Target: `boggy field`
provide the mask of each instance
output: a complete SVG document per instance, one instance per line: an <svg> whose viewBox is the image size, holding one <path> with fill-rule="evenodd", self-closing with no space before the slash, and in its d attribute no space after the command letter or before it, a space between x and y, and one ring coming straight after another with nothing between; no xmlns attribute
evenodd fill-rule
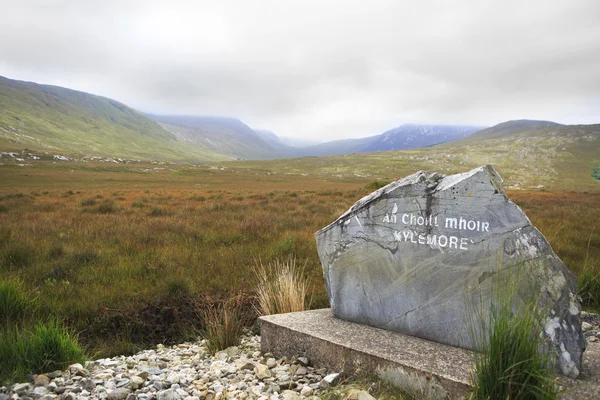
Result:
<svg viewBox="0 0 600 400"><path fill-rule="evenodd" d="M79 332L81 340L96 357L132 351L147 345L182 340L203 327L199 311L209 305L232 299L242 308L250 324L254 318L255 264L295 257L312 284L312 308L328 305L313 233L332 222L357 200L377 187L372 178L274 174L258 169L209 167L186 170L149 166L146 173L140 166L73 164L67 165L41 164L32 167L0 166L0 268L2 280L20 279L31 296L37 298L39 318L49 314L60 316ZM557 253L574 273L582 277L583 296L587 306L598 309L600 302L600 226L600 192L577 193L573 192L511 191L508 196L519 205L548 239Z"/></svg>

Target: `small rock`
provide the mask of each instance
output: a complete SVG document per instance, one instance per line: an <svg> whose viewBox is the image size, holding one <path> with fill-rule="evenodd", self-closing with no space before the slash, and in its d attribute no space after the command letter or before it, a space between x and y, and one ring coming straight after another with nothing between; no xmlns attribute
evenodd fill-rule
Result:
<svg viewBox="0 0 600 400"><path fill-rule="evenodd" d="M82 386L82 388L89 392L91 392L95 389L96 385L96 383L91 379L83 379L80 383Z"/></svg>
<svg viewBox="0 0 600 400"><path fill-rule="evenodd" d="M254 364L251 362L243 360L238 361L240 362L236 362L236 366L238 369L243 371L246 370L250 371L254 369Z"/></svg>
<svg viewBox="0 0 600 400"><path fill-rule="evenodd" d="M58 395L62 394L66 391L66 387L64 386L58 386L54 389L54 393L58 394Z"/></svg>
<svg viewBox="0 0 600 400"><path fill-rule="evenodd" d="M296 392L292 390L286 390L281 394L281 398L284 400L299 400L301 399L300 395Z"/></svg>
<svg viewBox="0 0 600 400"><path fill-rule="evenodd" d="M307 385L302 388L300 393L302 397L303 396L307 396L306 397L310 396L313 392L314 391L311 387Z"/></svg>
<svg viewBox="0 0 600 400"><path fill-rule="evenodd" d="M20 384L16 384L13 386L12 387L12 391L18 395L20 396L22 395L30 389L30 384L28 383L22 383Z"/></svg>
<svg viewBox="0 0 600 400"><path fill-rule="evenodd" d="M77 363L75 364L71 364L68 368L70 374L74 375L79 371L84 369L83 365L79 364L81 363Z"/></svg>
<svg viewBox="0 0 600 400"><path fill-rule="evenodd" d="M124 388L118 388L109 393L107 399L110 400L122 400L126 399L130 392L128 389Z"/></svg>
<svg viewBox="0 0 600 400"><path fill-rule="evenodd" d="M266 366L270 369L276 367L277 365L276 359L274 358L268 358L266 362Z"/></svg>
<svg viewBox="0 0 600 400"><path fill-rule="evenodd" d="M586 332L592 329L593 328L591 324L587 322L583 321L581 325L582 327L582 331L585 332Z"/></svg>
<svg viewBox="0 0 600 400"><path fill-rule="evenodd" d="M271 372L267 365L262 364L258 363L254 368L254 372L258 379L262 380L267 378L271 378L272 376Z"/></svg>
<svg viewBox="0 0 600 400"><path fill-rule="evenodd" d="M63 376L63 372L59 370L54 371L49 373L44 374L47 376L51 379L56 379L54 378L62 377Z"/></svg>
<svg viewBox="0 0 600 400"><path fill-rule="evenodd" d="M34 378L34 386L47 386L50 382L50 378L47 376L43 374L39 374L41 375L36 375Z"/></svg>
<svg viewBox="0 0 600 400"><path fill-rule="evenodd" d="M82 388L76 385L69 385L65 386L65 391L67 392L80 393L82 390Z"/></svg>
<svg viewBox="0 0 600 400"><path fill-rule="evenodd" d="M338 383L340 379L340 374L338 373L333 373L324 377L323 380L327 381L329 384L333 385Z"/></svg>
<svg viewBox="0 0 600 400"><path fill-rule="evenodd" d="M595 336L591 336L587 338L588 342L597 342L599 339Z"/></svg>
<svg viewBox="0 0 600 400"><path fill-rule="evenodd" d="M36 397L40 397L45 395L49 393L48 389L46 387L42 386L38 386L34 388L33 393Z"/></svg>
<svg viewBox="0 0 600 400"><path fill-rule="evenodd" d="M167 371L160 369L152 368L147 370L147 373L154 375L161 375L169 371Z"/></svg>
<svg viewBox="0 0 600 400"><path fill-rule="evenodd" d="M137 396L135 394L131 393L126 397L126 400L137 400Z"/></svg>
<svg viewBox="0 0 600 400"><path fill-rule="evenodd" d="M181 375L177 373L172 373L168 375L166 379L167 382L172 384L177 383L179 383L181 379Z"/></svg>
<svg viewBox="0 0 600 400"><path fill-rule="evenodd" d="M345 400L376 400L376 398L375 398L366 391L362 390L355 389L351 389L348 394L345 398Z"/></svg>
<svg viewBox="0 0 600 400"><path fill-rule="evenodd" d="M131 379L122 379L118 381L117 380L116 387L118 388L122 387L129 386L131 381L129 380Z"/></svg>
<svg viewBox="0 0 600 400"><path fill-rule="evenodd" d="M217 385L213 385L211 388L215 393L219 393L224 391L224 386L220 384L215 384Z"/></svg>
<svg viewBox="0 0 600 400"><path fill-rule="evenodd" d="M230 346L225 350L226 354L230 357L234 357L239 356L241 352L239 348L236 346Z"/></svg>
<svg viewBox="0 0 600 400"><path fill-rule="evenodd" d="M298 363L305 367L309 365L309 361L307 357L298 357L297 359Z"/></svg>
<svg viewBox="0 0 600 400"><path fill-rule="evenodd" d="M137 389L141 388L145 381L144 379L143 379L139 376L132 376L130 380L130 385L133 390L137 390Z"/></svg>
<svg viewBox="0 0 600 400"><path fill-rule="evenodd" d="M144 382L147 378L148 380L148 375L149 375L147 371L142 371L138 373L137 372L137 376L144 380Z"/></svg>
<svg viewBox="0 0 600 400"><path fill-rule="evenodd" d="M75 393L69 392L68 393L64 393L59 396L59 400L77 400L77 397Z"/></svg>
<svg viewBox="0 0 600 400"><path fill-rule="evenodd" d="M157 400L180 400L181 396L175 390L171 389L166 389L168 390L161 391L157 393Z"/></svg>

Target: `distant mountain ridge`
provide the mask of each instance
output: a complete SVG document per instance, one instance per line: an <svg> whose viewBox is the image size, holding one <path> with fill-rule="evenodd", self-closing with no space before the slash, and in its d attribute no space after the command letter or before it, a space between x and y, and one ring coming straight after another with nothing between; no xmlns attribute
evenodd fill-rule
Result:
<svg viewBox="0 0 600 400"><path fill-rule="evenodd" d="M11 147L1 142L16 143L33 148L52 148L68 153L130 158L199 161L212 161L242 159L262 159L283 158L394 150L427 146L462 137L473 132L477 128L428 125L403 125L378 135L365 138L344 140L303 147L291 147L288 143L308 144L302 140L282 139L269 130L254 130L238 119L214 116L182 116L143 114L115 100L61 87L18 81L0 77L0 147Z"/></svg>
<svg viewBox="0 0 600 400"><path fill-rule="evenodd" d="M270 159L357 153L349 158L356 163L374 157L367 152L389 152L381 157L399 157L392 151L428 147L419 156L436 165L445 163L434 154L442 154L445 161L452 160L453 165L467 163L510 165L519 176L526 180L529 174L554 176L557 169L585 171L573 176L584 180L600 163L600 153L598 149L600 125L563 125L548 121L517 120L504 122L485 129L474 126L423 125L406 124L377 135L356 139L341 140L304 147L289 146L289 139L279 137L271 131L251 128L236 118L209 116L172 116L146 115L112 99L55 86L12 80L0 76L0 151L30 149L76 156L103 156L128 159L206 162ZM293 165L295 161L283 159L284 164ZM457 154L465 154L465 160L456 159Z"/></svg>
<svg viewBox="0 0 600 400"><path fill-rule="evenodd" d="M405 124L380 134L364 138L340 140L307 147L300 149L301 155L321 156L326 155L398 150L411 149L430 146L462 138L482 129L484 127L470 126L432 125Z"/></svg>

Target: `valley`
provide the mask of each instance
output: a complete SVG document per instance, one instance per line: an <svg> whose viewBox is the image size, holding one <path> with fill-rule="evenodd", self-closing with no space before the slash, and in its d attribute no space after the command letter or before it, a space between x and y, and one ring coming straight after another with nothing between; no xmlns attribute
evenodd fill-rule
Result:
<svg viewBox="0 0 600 400"><path fill-rule="evenodd" d="M312 308L326 307L328 303L313 233L334 220L360 198L382 184L381 179L397 179L410 171L416 161L432 169L425 160L410 160L409 154L402 164L397 159L383 160L395 167L382 169L382 173L358 168L376 160L372 157L361 163L348 162L343 173L331 169L335 163L327 158L295 160L292 170L282 168L282 161L234 163L200 166L164 164L38 160L25 167L3 162L0 166L0 265L4 278L21 280L29 293L35 293L42 313L56 313L76 328L85 344L101 356L126 353L160 342L173 343L184 339L191 329L200 329L197 310L230 298L236 299L249 322L255 318L254 303L256 263L295 257L305 270L311 284ZM573 191L569 186L552 185L552 189L509 190L509 197L521 206L569 268L578 275L587 277L592 288L600 268L600 230L588 222L600 219L600 190ZM596 291L590 288L582 294L589 308L600 304ZM448 165L449 169L464 171L469 167ZM106 342L107 334L119 340Z"/></svg>
<svg viewBox="0 0 600 400"><path fill-rule="evenodd" d="M296 258L310 284L310 308L327 307L328 302L313 233L332 222L362 197L388 183L421 170L450 174L467 171L481 165L492 164L503 178L510 198L521 206L569 268L578 276L584 304L590 310L600 311L600 229L590 221L600 220L600 182L596 177L600 162L600 125L562 125L545 121L509 121L489 128L405 125L376 136L295 148L269 130L254 130L236 118L145 115L113 100L60 88L1 79L0 86L0 267L5 281L17 282L37 303L33 319L54 314L75 330L90 353L98 357L132 353L157 343L176 343L198 334L202 328L201 310L233 300L251 327L256 317L257 264ZM467 246L454 236L447 243L457 248ZM398 240L417 242L422 238L411 238L399 232Z"/></svg>

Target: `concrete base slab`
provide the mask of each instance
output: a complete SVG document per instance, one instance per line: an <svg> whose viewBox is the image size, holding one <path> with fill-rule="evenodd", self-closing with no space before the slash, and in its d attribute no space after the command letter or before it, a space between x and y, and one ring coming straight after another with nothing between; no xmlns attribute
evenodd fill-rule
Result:
<svg viewBox="0 0 600 400"><path fill-rule="evenodd" d="M458 398L467 393L469 389L469 377L473 367L473 356L471 351L442 344L415 337L342 320L333 317L329 308L304 312L274 315L261 317L261 346L263 352L270 352L277 356L298 355L307 357L316 365L349 374L358 372L375 373L406 390L421 393L432 399Z"/></svg>
<svg viewBox="0 0 600 400"><path fill-rule="evenodd" d="M469 378L473 368L473 355L471 351L415 337L333 318L330 308L312 311L265 316L259 318L261 325L261 351L270 352L278 357L299 355L307 357L314 365L349 374L361 373L374 373L408 391L422 394L431 399L458 399L467 394L470 388ZM558 383L562 390L559 399L579 400L600 399L600 343L589 343L583 359L584 369L578 380L561 377Z"/></svg>

